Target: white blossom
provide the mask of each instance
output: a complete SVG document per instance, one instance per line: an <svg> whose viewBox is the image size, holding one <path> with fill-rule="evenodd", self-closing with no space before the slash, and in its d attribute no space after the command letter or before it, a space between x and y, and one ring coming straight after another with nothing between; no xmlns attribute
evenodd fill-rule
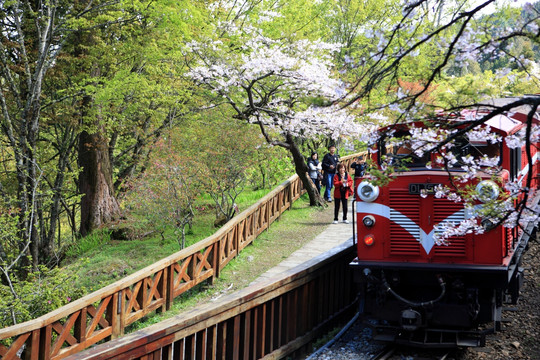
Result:
<svg viewBox="0 0 540 360"><path fill-rule="evenodd" d="M455 236L463 236L469 234L483 234L485 230L478 222L475 218L469 218L471 219L466 219L458 223L446 222L441 223L437 225L436 230L434 235L434 239L436 244L441 245L446 244L448 239Z"/></svg>
<svg viewBox="0 0 540 360"><path fill-rule="evenodd" d="M484 167L489 167L487 168L499 166L498 165L500 161L500 157L499 156L491 157L491 158L486 155L484 155L479 159L477 161L478 165Z"/></svg>
<svg viewBox="0 0 540 360"><path fill-rule="evenodd" d="M494 144L501 142L501 136L492 131L489 126L481 126L469 131L466 135L470 142L475 142L473 141L483 142L487 141Z"/></svg>
<svg viewBox="0 0 540 360"><path fill-rule="evenodd" d="M247 121L251 123L260 123L280 133L288 133L298 137L307 138L324 135L334 139L349 136L359 136L362 129L348 110L337 106L317 106L307 104L302 100L317 97L332 101L338 100L346 94L344 83L332 75L332 53L340 49L340 45L317 41L300 40L289 43L279 42L265 36L247 26L241 29L232 29L234 35L242 39L243 51L240 56L229 51L229 44L219 43L215 48L212 41L190 44L189 49L199 55L202 61L187 74L192 79L208 87L215 93L237 106L241 105L250 115Z"/></svg>
<svg viewBox="0 0 540 360"><path fill-rule="evenodd" d="M526 141L523 137L518 134L514 135L510 135L505 138L506 145L511 149L520 148L524 146L526 142Z"/></svg>

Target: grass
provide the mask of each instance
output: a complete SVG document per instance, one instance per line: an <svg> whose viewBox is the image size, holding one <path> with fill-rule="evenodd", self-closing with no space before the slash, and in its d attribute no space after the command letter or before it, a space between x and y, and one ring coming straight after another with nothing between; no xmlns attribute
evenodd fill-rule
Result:
<svg viewBox="0 0 540 360"><path fill-rule="evenodd" d="M309 201L305 195L295 202L290 210L283 213L280 219L272 224L269 230L263 233L249 246L244 249L239 255L227 265L213 284L202 284L176 299L172 307L168 312L152 314L131 326L126 332L135 331L156 323L208 302L247 286L259 276L288 257L292 253L314 238L325 229L331 221L333 214L329 207L325 209L310 207Z"/></svg>
<svg viewBox="0 0 540 360"><path fill-rule="evenodd" d="M150 237L131 240L121 240L107 239L103 241L94 241L98 246L88 249L78 254L78 258L65 267L74 273L79 279L75 287L84 287L90 292L95 291L107 285L156 262L180 250L179 245L173 232L164 234L166 239L164 242L159 234ZM213 234L217 229L213 227L214 214L200 214L194 222L192 232L186 236L186 247Z"/></svg>
<svg viewBox="0 0 540 360"><path fill-rule="evenodd" d="M78 279L75 288L86 288L88 292L92 292L156 262L180 250L176 235L171 231L164 233L165 242L158 233L150 237L128 240L116 240L110 238L110 232L103 231L91 236L92 240L81 239L80 242L84 244L71 252L76 254L65 268L75 274ZM193 224L192 231L186 235L186 247L191 245L215 233L218 229L213 226L215 218L214 213L204 213L197 216Z"/></svg>
<svg viewBox="0 0 540 360"><path fill-rule="evenodd" d="M88 293L95 291L160 260L180 250L176 235L171 230L164 234L165 242L160 235L155 233L147 237L137 238L133 240L116 240L111 238L111 231L95 231L92 235L91 235L77 241L68 253L68 260L64 267L75 275L74 288L83 289ZM213 226L215 215L210 205L211 199L202 198L202 206L207 208L207 212L199 212L194 219L192 231L188 232L186 236L186 247L191 245L215 233L218 229ZM265 189L254 191L246 191L240 195L237 202L241 211L252 205L268 193L271 189ZM143 221L132 220L140 233L145 233L144 225L138 225ZM304 232L299 225L295 231ZM307 196L299 202L306 202ZM266 241L263 236L259 241ZM293 209L297 209L297 205L293 205Z"/></svg>
<svg viewBox="0 0 540 360"><path fill-rule="evenodd" d="M111 235L110 231L106 230L97 230L87 236L80 239L75 242L67 249L66 254L67 258L76 258L94 249L98 248L102 245L107 243L111 240L110 235Z"/></svg>
<svg viewBox="0 0 540 360"><path fill-rule="evenodd" d="M75 281L74 288L83 289L89 293L95 291L160 260L180 250L177 236L172 229L162 235L155 233L146 237L137 238L132 240L119 240L112 238L110 230L102 230L94 232L88 236L77 240L66 252L67 260L63 267L74 274ZM212 199L208 196L201 198L198 204L200 208L206 208L206 211L199 211L194 219L191 231L187 231L185 247L187 247L215 233L218 229L213 226L215 218ZM241 211L252 205L273 189L262 189L254 191L245 191L238 197L237 202ZM147 232L144 219L130 219L131 223L130 227L140 234Z"/></svg>

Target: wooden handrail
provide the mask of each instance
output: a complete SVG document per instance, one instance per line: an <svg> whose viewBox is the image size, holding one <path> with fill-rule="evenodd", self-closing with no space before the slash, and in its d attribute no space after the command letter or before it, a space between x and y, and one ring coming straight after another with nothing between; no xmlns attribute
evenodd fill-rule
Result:
<svg viewBox="0 0 540 360"><path fill-rule="evenodd" d="M355 255L355 247L351 241L342 244L306 262L271 279L258 282L214 302L203 305L144 329L69 357L66 360L88 359L92 360L118 358L145 359L147 355L152 355L156 358L192 358L186 355L191 349L187 342L196 347L195 353L201 358L201 353L207 353L207 358L218 359L228 359L227 353L249 351L238 358L282 358L300 349L320 335L325 325L346 312L355 312L357 298L351 269L348 265ZM291 332L272 342L270 333L265 340L261 335L270 330ZM227 338L226 325L235 327L229 330L241 332L242 342L236 337ZM265 346L252 346L259 340ZM214 345L223 344L218 348Z"/></svg>
<svg viewBox="0 0 540 360"><path fill-rule="evenodd" d="M297 175L293 175L253 205L235 217L212 235L118 281L38 318L0 330L0 340L12 339L9 347L0 345L0 360L19 359L21 352L29 360L61 359L78 352L107 338L116 338L122 335L127 326L156 310L167 311L176 297L200 283L207 280L212 281L227 264L246 246L251 242L298 199L304 191L302 184ZM355 154L341 158L348 167Z"/></svg>

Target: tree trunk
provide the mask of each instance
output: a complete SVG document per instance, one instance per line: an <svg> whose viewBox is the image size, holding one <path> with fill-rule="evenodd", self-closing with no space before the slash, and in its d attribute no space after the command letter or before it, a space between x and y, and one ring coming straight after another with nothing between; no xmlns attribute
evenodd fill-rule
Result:
<svg viewBox="0 0 540 360"><path fill-rule="evenodd" d="M119 205L114 195L114 191L112 177L112 168L109 154L108 141L98 130L93 135L84 130L80 135L78 161L82 171L79 176L79 181L80 193L84 195L81 200L81 211L80 234L83 236L109 222L118 218L121 213Z"/></svg>
<svg viewBox="0 0 540 360"><path fill-rule="evenodd" d="M303 184L308 194L310 201L310 206L325 206L326 204L324 200L319 193L311 180L308 175L308 167L299 147L295 142L291 134L286 134L286 140L289 145L289 149L293 157L293 161L295 165L296 172Z"/></svg>

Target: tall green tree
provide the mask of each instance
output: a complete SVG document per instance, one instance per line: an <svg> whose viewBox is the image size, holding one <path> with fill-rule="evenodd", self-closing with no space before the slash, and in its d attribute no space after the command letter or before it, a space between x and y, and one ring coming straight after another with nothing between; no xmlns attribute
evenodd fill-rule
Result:
<svg viewBox="0 0 540 360"><path fill-rule="evenodd" d="M161 136L163 130L186 118L189 89L183 85L179 75L185 67L182 58L174 53L179 51L178 43L189 41L192 32L204 28L197 23L201 20L199 2L157 2L143 1L108 2L82 1L3 1L0 19L3 31L0 43L0 97L2 141L5 146L5 165L0 181L5 203L13 193L20 212L20 250L25 252L28 241L34 267L40 262L46 263L55 257L54 239L60 237L60 217L66 213L73 232L86 233L120 215L116 194L122 182L144 168L149 145Z"/></svg>
<svg viewBox="0 0 540 360"><path fill-rule="evenodd" d="M0 106L2 111L1 126L6 146L13 162L13 176L7 178L16 184L16 202L20 210L19 225L20 251L26 251L24 244L29 243L30 252L34 269L40 261L44 261L51 256L52 246L52 238L44 226L40 226L37 211L41 204L38 199L45 193L40 187L38 180L43 172L43 157L39 150L40 132L42 128L42 109L53 104L54 100L47 96L45 85L50 70L56 65L69 33L73 30L72 21L76 19L83 19L98 8L104 11L110 8L110 3L101 7L92 1L84 4L62 1L2 1L2 12L0 16L2 27L0 46L0 73L1 77ZM53 229L58 220L57 211L53 211L49 220L49 230ZM58 204L59 193L55 191L53 203ZM57 177L56 186L62 187L62 179ZM58 166L65 169L64 159ZM26 257L22 257L23 264Z"/></svg>
<svg viewBox="0 0 540 360"><path fill-rule="evenodd" d="M93 46L84 48L87 53L81 59L92 72L84 74L79 83L84 94L81 101L81 117L82 129L79 150L79 163L83 168L79 181L80 190L82 195L80 232L85 234L119 216L119 210L115 197L123 182L143 170L152 144L159 139L165 130L185 121L190 110L190 89L183 83L181 75L185 70L185 65L178 54L180 45L190 40L193 31L197 28L202 28L200 6L189 1L140 4L130 12L138 15L132 19L114 24L91 34Z"/></svg>

